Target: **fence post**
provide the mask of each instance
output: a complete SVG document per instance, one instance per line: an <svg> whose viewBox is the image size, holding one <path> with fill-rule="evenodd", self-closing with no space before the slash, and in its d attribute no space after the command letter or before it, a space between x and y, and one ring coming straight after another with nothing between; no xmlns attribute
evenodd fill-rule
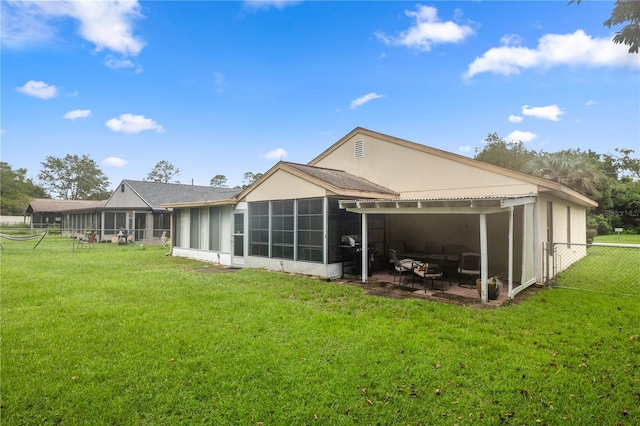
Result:
<svg viewBox="0 0 640 426"><path fill-rule="evenodd" d="M550 260L549 261L550 253L550 242L546 241L544 245L545 259L545 270L546 268L545 275L545 287L549 287L550 285L550 270L549 266Z"/></svg>

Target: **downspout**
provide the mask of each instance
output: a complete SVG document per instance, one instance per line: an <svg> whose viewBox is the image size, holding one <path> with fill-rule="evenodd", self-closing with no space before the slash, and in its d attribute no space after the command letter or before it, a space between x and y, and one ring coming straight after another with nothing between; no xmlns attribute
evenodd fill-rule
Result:
<svg viewBox="0 0 640 426"><path fill-rule="evenodd" d="M482 213L480 216L480 241L481 263L481 299L482 303L487 303L488 299L488 286L487 282L488 276L488 264L487 241L487 233L486 214Z"/></svg>
<svg viewBox="0 0 640 426"><path fill-rule="evenodd" d="M174 228L174 222L175 218L173 209L165 209L170 215L170 228L169 249L169 253L172 257L173 255L173 249L174 245L173 242L175 237Z"/></svg>
<svg viewBox="0 0 640 426"><path fill-rule="evenodd" d="M509 210L509 246L508 263L508 297L513 300L513 293L512 295L513 287L513 264L514 258L513 251L514 237L513 239L514 225L514 208L512 205Z"/></svg>
<svg viewBox="0 0 640 426"><path fill-rule="evenodd" d="M363 212L362 217L362 230L361 243L362 251L361 249L362 263L361 273L362 275L362 282L365 283L367 282L368 274L368 235L367 214Z"/></svg>

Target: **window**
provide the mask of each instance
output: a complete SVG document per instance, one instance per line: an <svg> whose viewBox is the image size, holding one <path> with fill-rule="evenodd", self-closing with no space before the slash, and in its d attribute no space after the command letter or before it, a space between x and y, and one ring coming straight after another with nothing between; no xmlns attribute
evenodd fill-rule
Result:
<svg viewBox="0 0 640 426"><path fill-rule="evenodd" d="M190 248L199 249L201 248L200 237L201 230L200 227L200 210L197 208L190 208L190 241L189 246Z"/></svg>
<svg viewBox="0 0 640 426"><path fill-rule="evenodd" d="M567 242L569 249L571 246L571 207L567 206L566 212L567 218Z"/></svg>
<svg viewBox="0 0 640 426"><path fill-rule="evenodd" d="M272 201L271 230L271 257L289 259L294 259L294 200L280 200L278 201Z"/></svg>
<svg viewBox="0 0 640 426"><path fill-rule="evenodd" d="M547 242L551 245L553 245L553 204L551 201L547 201Z"/></svg>
<svg viewBox="0 0 640 426"><path fill-rule="evenodd" d="M126 213L121 213L105 212L105 232L114 234L118 232L118 230L126 228Z"/></svg>
<svg viewBox="0 0 640 426"><path fill-rule="evenodd" d="M327 254L328 258L328 263L336 263L341 261L341 251L340 247L341 241L341 236L346 235L361 234L361 216L339 208L338 198L329 198L328 203L328 219L327 240L328 250Z"/></svg>
<svg viewBox="0 0 640 426"><path fill-rule="evenodd" d="M269 255L269 204L268 200L263 202L249 203L250 237L250 255L268 257Z"/></svg>
<svg viewBox="0 0 640 426"><path fill-rule="evenodd" d="M182 247L182 231L181 226L182 222L181 218L182 214L182 209L174 209L173 215L174 219L174 239L173 244L177 247Z"/></svg>
<svg viewBox="0 0 640 426"><path fill-rule="evenodd" d="M209 207L209 251L220 251L220 207Z"/></svg>
<svg viewBox="0 0 640 426"><path fill-rule="evenodd" d="M233 242L234 242L233 252L234 256L240 257L244 256L244 213L235 213L234 216Z"/></svg>
<svg viewBox="0 0 640 426"><path fill-rule="evenodd" d="M298 259L301 260L317 262L323 262L323 237L324 233L323 198L307 199L298 200Z"/></svg>

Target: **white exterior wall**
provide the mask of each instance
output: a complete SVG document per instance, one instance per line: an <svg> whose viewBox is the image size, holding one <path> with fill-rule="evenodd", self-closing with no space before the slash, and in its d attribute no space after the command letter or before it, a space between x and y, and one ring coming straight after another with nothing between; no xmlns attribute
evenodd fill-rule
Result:
<svg viewBox="0 0 640 426"><path fill-rule="evenodd" d="M105 205L105 208L139 209L146 208L150 208L128 185L121 183L112 194L112 195ZM121 189L124 184L124 193Z"/></svg>
<svg viewBox="0 0 640 426"><path fill-rule="evenodd" d="M327 195L326 190L314 184L282 170L278 170L264 182L248 194L246 201L248 202L291 199L310 198L319 198Z"/></svg>
<svg viewBox="0 0 640 426"><path fill-rule="evenodd" d="M543 254L543 246L547 241L547 202L551 200L553 207L553 243L571 243L570 245L561 247L556 265L556 273L561 272L586 255L586 208L545 194L540 196L538 203L538 235L541 245L538 249ZM547 273L547 266L545 262L549 261L549 274L554 275L552 251L554 247L551 247L550 256L547 258L541 254L540 275L544 280ZM569 212L566 207L570 207Z"/></svg>
<svg viewBox="0 0 640 426"><path fill-rule="evenodd" d="M537 194L537 186L517 179L501 175L456 161L420 151L412 147L390 142L364 135L358 134L317 162L315 166L342 170L371 181L400 193L400 198L408 199L423 198L516 195ZM364 139L364 157L354 159L354 141Z"/></svg>
<svg viewBox="0 0 640 426"><path fill-rule="evenodd" d="M248 256L246 266L254 268L260 268L275 271L309 275L324 278L337 278L341 276L341 271L342 267L340 263L325 265L321 263L317 263L300 261L295 261L287 259L268 258L264 257Z"/></svg>

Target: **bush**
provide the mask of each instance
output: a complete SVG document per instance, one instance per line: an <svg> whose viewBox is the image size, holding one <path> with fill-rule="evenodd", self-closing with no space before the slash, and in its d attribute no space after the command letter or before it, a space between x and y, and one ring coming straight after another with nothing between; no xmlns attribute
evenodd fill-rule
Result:
<svg viewBox="0 0 640 426"><path fill-rule="evenodd" d="M595 229L599 235L605 235L611 233L613 230L609 219L601 214L587 214L587 229Z"/></svg>

